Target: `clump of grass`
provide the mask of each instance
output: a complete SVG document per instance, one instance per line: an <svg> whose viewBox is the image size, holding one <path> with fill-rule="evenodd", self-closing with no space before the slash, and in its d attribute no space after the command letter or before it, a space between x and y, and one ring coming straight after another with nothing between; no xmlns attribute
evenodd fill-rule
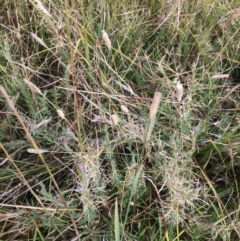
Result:
<svg viewBox="0 0 240 241"><path fill-rule="evenodd" d="M0 237L4 240L120 240L238 240L240 236L238 216L239 210L239 118L237 113L239 98L238 92L239 62L238 51L239 7L237 1L192 1L150 1L92 2L76 1L23 1L2 2L0 29L0 82L1 86L0 103L1 110L0 139L0 179L1 183L0 192Z"/></svg>

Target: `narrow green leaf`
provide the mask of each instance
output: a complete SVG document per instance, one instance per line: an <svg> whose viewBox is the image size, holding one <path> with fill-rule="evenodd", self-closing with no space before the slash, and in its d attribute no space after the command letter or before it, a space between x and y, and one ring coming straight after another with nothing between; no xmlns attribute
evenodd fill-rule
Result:
<svg viewBox="0 0 240 241"><path fill-rule="evenodd" d="M118 201L116 197L115 204L115 209L114 220L115 236L115 241L120 241L120 227L119 218L118 205Z"/></svg>

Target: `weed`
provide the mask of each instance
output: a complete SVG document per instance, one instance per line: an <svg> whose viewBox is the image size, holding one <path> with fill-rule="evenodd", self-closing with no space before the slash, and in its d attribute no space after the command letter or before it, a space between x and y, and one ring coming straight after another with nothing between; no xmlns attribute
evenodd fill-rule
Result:
<svg viewBox="0 0 240 241"><path fill-rule="evenodd" d="M239 83L239 4L237 0L209 1L155 1L66 1L23 1L1 1L0 34L0 147L0 239L5 240L141 240L146 241L160 240L173 241L188 240L201 241L205 240L230 241L240 239L239 206L240 161L239 156Z"/></svg>

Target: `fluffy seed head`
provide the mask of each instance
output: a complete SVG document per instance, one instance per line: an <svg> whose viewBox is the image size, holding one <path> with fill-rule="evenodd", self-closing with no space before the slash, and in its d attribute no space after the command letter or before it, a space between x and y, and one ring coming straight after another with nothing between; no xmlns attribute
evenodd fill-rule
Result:
<svg viewBox="0 0 240 241"><path fill-rule="evenodd" d="M159 92L155 92L150 108L150 113L149 115L150 119L154 117L156 115L161 99L162 94Z"/></svg>
<svg viewBox="0 0 240 241"><path fill-rule="evenodd" d="M47 45L46 45L42 39L35 34L31 32L32 33L30 33L33 38L40 44L46 48L48 49Z"/></svg>
<svg viewBox="0 0 240 241"><path fill-rule="evenodd" d="M178 101L181 101L183 96L183 85L179 82L177 82L176 87L176 97Z"/></svg>
<svg viewBox="0 0 240 241"><path fill-rule="evenodd" d="M40 89L35 85L33 83L26 79L24 79L25 84L28 85L28 86L32 91L42 95L42 93Z"/></svg>
<svg viewBox="0 0 240 241"><path fill-rule="evenodd" d="M122 105L121 104L121 109L124 113L128 114L129 112L128 108L126 106Z"/></svg>
<svg viewBox="0 0 240 241"><path fill-rule="evenodd" d="M58 109L57 112L60 118L65 119L65 116L62 110Z"/></svg>
<svg viewBox="0 0 240 241"><path fill-rule="evenodd" d="M27 152L32 154L45 153L45 152L48 152L48 150L42 150L42 149L38 149L38 151L36 149L31 148L27 149ZM38 152L39 151L39 152Z"/></svg>
<svg viewBox="0 0 240 241"><path fill-rule="evenodd" d="M113 114L112 113L111 118L112 124L116 126L118 123L118 119L117 115Z"/></svg>
<svg viewBox="0 0 240 241"><path fill-rule="evenodd" d="M229 74L215 74L217 75L212 75L211 78L214 79L218 79L229 78Z"/></svg>
<svg viewBox="0 0 240 241"><path fill-rule="evenodd" d="M37 129L43 125L45 125L49 123L51 121L52 117L49 118L44 120L37 124L36 123L35 129Z"/></svg>
<svg viewBox="0 0 240 241"><path fill-rule="evenodd" d="M103 30L102 31L102 38L105 43L105 45L109 48L107 49L111 49L111 41L107 33Z"/></svg>
<svg viewBox="0 0 240 241"><path fill-rule="evenodd" d="M36 0L37 5L37 9L38 7L43 13L49 17L51 17L50 13L48 11L43 5L40 1L41 0Z"/></svg>

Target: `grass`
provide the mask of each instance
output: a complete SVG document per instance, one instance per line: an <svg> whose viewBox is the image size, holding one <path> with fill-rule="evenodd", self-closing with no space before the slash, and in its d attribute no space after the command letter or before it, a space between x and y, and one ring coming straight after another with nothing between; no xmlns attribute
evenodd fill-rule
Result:
<svg viewBox="0 0 240 241"><path fill-rule="evenodd" d="M1 1L0 36L0 150L0 240L32 240L36 241L51 240L96 240L183 241L187 240L202 241L208 240L225 241L240 240L239 205L240 201L239 116L239 26L240 7L237 0L209 1L112 1L24 1ZM183 99L176 96L176 82L183 86Z"/></svg>

